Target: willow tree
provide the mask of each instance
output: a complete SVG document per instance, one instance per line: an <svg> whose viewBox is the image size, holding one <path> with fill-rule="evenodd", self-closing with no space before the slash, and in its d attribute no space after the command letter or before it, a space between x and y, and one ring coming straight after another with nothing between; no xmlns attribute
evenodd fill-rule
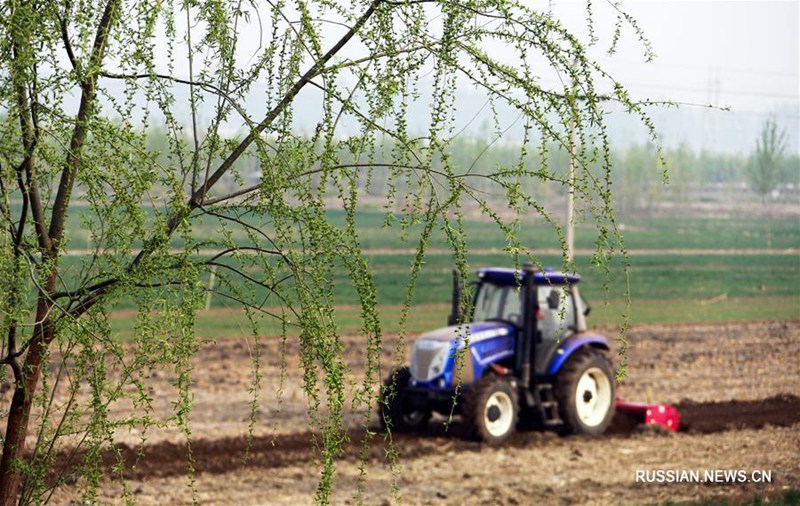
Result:
<svg viewBox="0 0 800 506"><path fill-rule="evenodd" d="M205 296L205 273L217 267L226 294L254 320L266 317L297 329L305 386L319 434L322 471L317 500L328 501L348 381L334 314L334 265L345 265L361 304L368 368L355 395L367 407L373 405L378 377L381 330L372 274L360 248L355 216L362 192L358 182L377 174L387 182L386 206L397 227L418 231L416 260L409 274L408 301L434 229L443 228L463 276L469 239L462 228L464 205L475 207L507 234L507 249L515 262L528 251L516 238L521 218L539 213L556 226L559 221L523 190L533 181L567 184L562 173L543 164L526 167L526 150L576 149L578 170L573 186L600 229L597 260L606 258L614 230L609 151L597 83L634 114L641 115L641 107L587 55L587 46L546 12L507 0L390 0L267 2L257 1L11 0L0 6L0 221L0 305L3 310L0 373L14 392L0 414L6 420L0 476L2 504L41 502L58 482L50 472L55 448L81 447L86 499L92 499L102 475L100 451L112 447L117 428L153 426L147 380L152 367L170 367L175 374L179 393L172 422L190 439L192 355L199 348L194 332L195 315ZM518 163L479 172L452 165L450 152L459 87L479 88L493 110L510 106L516 110L522 139ZM113 338L108 314L123 303L137 309L135 336L125 342ZM427 102L427 125L422 133L409 127L409 107L419 99ZM634 22L614 4L610 8L618 18L611 49L626 25L647 45ZM126 396L134 408L127 417L109 417L109 405ZM168 134L168 142L157 152L146 136L156 126ZM324 212L333 205L346 210L346 226L335 225ZM486 183L502 200L502 214L487 198ZM542 85L541 75L561 78L564 88ZM566 125L574 125L580 133L573 147ZM494 115L498 137L506 126Z"/></svg>

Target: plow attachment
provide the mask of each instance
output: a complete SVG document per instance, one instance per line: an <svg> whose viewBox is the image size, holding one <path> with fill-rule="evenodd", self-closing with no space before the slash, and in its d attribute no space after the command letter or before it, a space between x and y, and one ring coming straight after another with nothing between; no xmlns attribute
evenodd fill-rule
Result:
<svg viewBox="0 0 800 506"><path fill-rule="evenodd" d="M640 424L648 425L658 425L669 431L678 431L680 424L680 414L676 408L670 405L664 404L652 404L628 402L617 399L615 407L618 412L626 413L629 417Z"/></svg>

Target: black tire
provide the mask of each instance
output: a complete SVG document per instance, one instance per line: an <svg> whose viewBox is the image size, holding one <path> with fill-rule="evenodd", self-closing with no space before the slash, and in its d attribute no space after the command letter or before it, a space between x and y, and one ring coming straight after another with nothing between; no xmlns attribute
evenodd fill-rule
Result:
<svg viewBox="0 0 800 506"><path fill-rule="evenodd" d="M519 415L519 408L517 392L507 379L490 374L475 383L466 396L463 411L464 421L475 439L491 444L498 444L508 440L515 430Z"/></svg>
<svg viewBox="0 0 800 506"><path fill-rule="evenodd" d="M384 382L379 403L379 415L381 427L385 429L389 428L396 432L404 432L421 431L426 427L431 417L431 410L418 408L410 405L405 392L409 384L411 377L408 367L402 367L393 371Z"/></svg>
<svg viewBox="0 0 800 506"><path fill-rule="evenodd" d="M612 365L607 353L598 349L588 347L575 352L559 372L556 381L555 395L558 402L560 415L564 423L562 431L565 434L575 434L598 435L604 433L612 421L614 414L615 392L615 378ZM579 387L584 391L579 393Z"/></svg>

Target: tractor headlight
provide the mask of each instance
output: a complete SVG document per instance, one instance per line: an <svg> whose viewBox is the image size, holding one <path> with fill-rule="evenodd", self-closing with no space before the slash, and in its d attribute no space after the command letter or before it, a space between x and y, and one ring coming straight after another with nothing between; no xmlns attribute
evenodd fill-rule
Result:
<svg viewBox="0 0 800 506"><path fill-rule="evenodd" d="M429 377L435 377L443 373L445 369L447 360L449 353L449 345L441 349L431 362L430 369Z"/></svg>
<svg viewBox="0 0 800 506"><path fill-rule="evenodd" d="M412 351L410 371L414 379L425 382L430 381L439 376L445 371L450 354L451 342L425 339L421 339L416 342Z"/></svg>

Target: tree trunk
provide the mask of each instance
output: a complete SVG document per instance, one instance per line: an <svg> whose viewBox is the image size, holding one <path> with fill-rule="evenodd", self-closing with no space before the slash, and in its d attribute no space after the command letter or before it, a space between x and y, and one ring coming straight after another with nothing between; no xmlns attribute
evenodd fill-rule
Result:
<svg viewBox="0 0 800 506"><path fill-rule="evenodd" d="M12 506L16 504L21 488L23 475L16 462L24 458L26 448L25 444L34 393L41 374L41 362L45 352L41 345L29 351L23 370L23 385L16 386L11 405L8 418L2 457L0 461L0 506Z"/></svg>
<svg viewBox="0 0 800 506"><path fill-rule="evenodd" d="M55 331L49 316L52 306L49 297L40 292L35 322L42 322L35 326L33 335L21 369L23 379L17 382L9 411L2 454L0 461L0 506L12 506L16 504L22 491L23 475L19 464L25 458L27 433L33 400L41 374L42 366L49 344L55 336ZM46 288L51 294L56 282L56 266L47 281Z"/></svg>

